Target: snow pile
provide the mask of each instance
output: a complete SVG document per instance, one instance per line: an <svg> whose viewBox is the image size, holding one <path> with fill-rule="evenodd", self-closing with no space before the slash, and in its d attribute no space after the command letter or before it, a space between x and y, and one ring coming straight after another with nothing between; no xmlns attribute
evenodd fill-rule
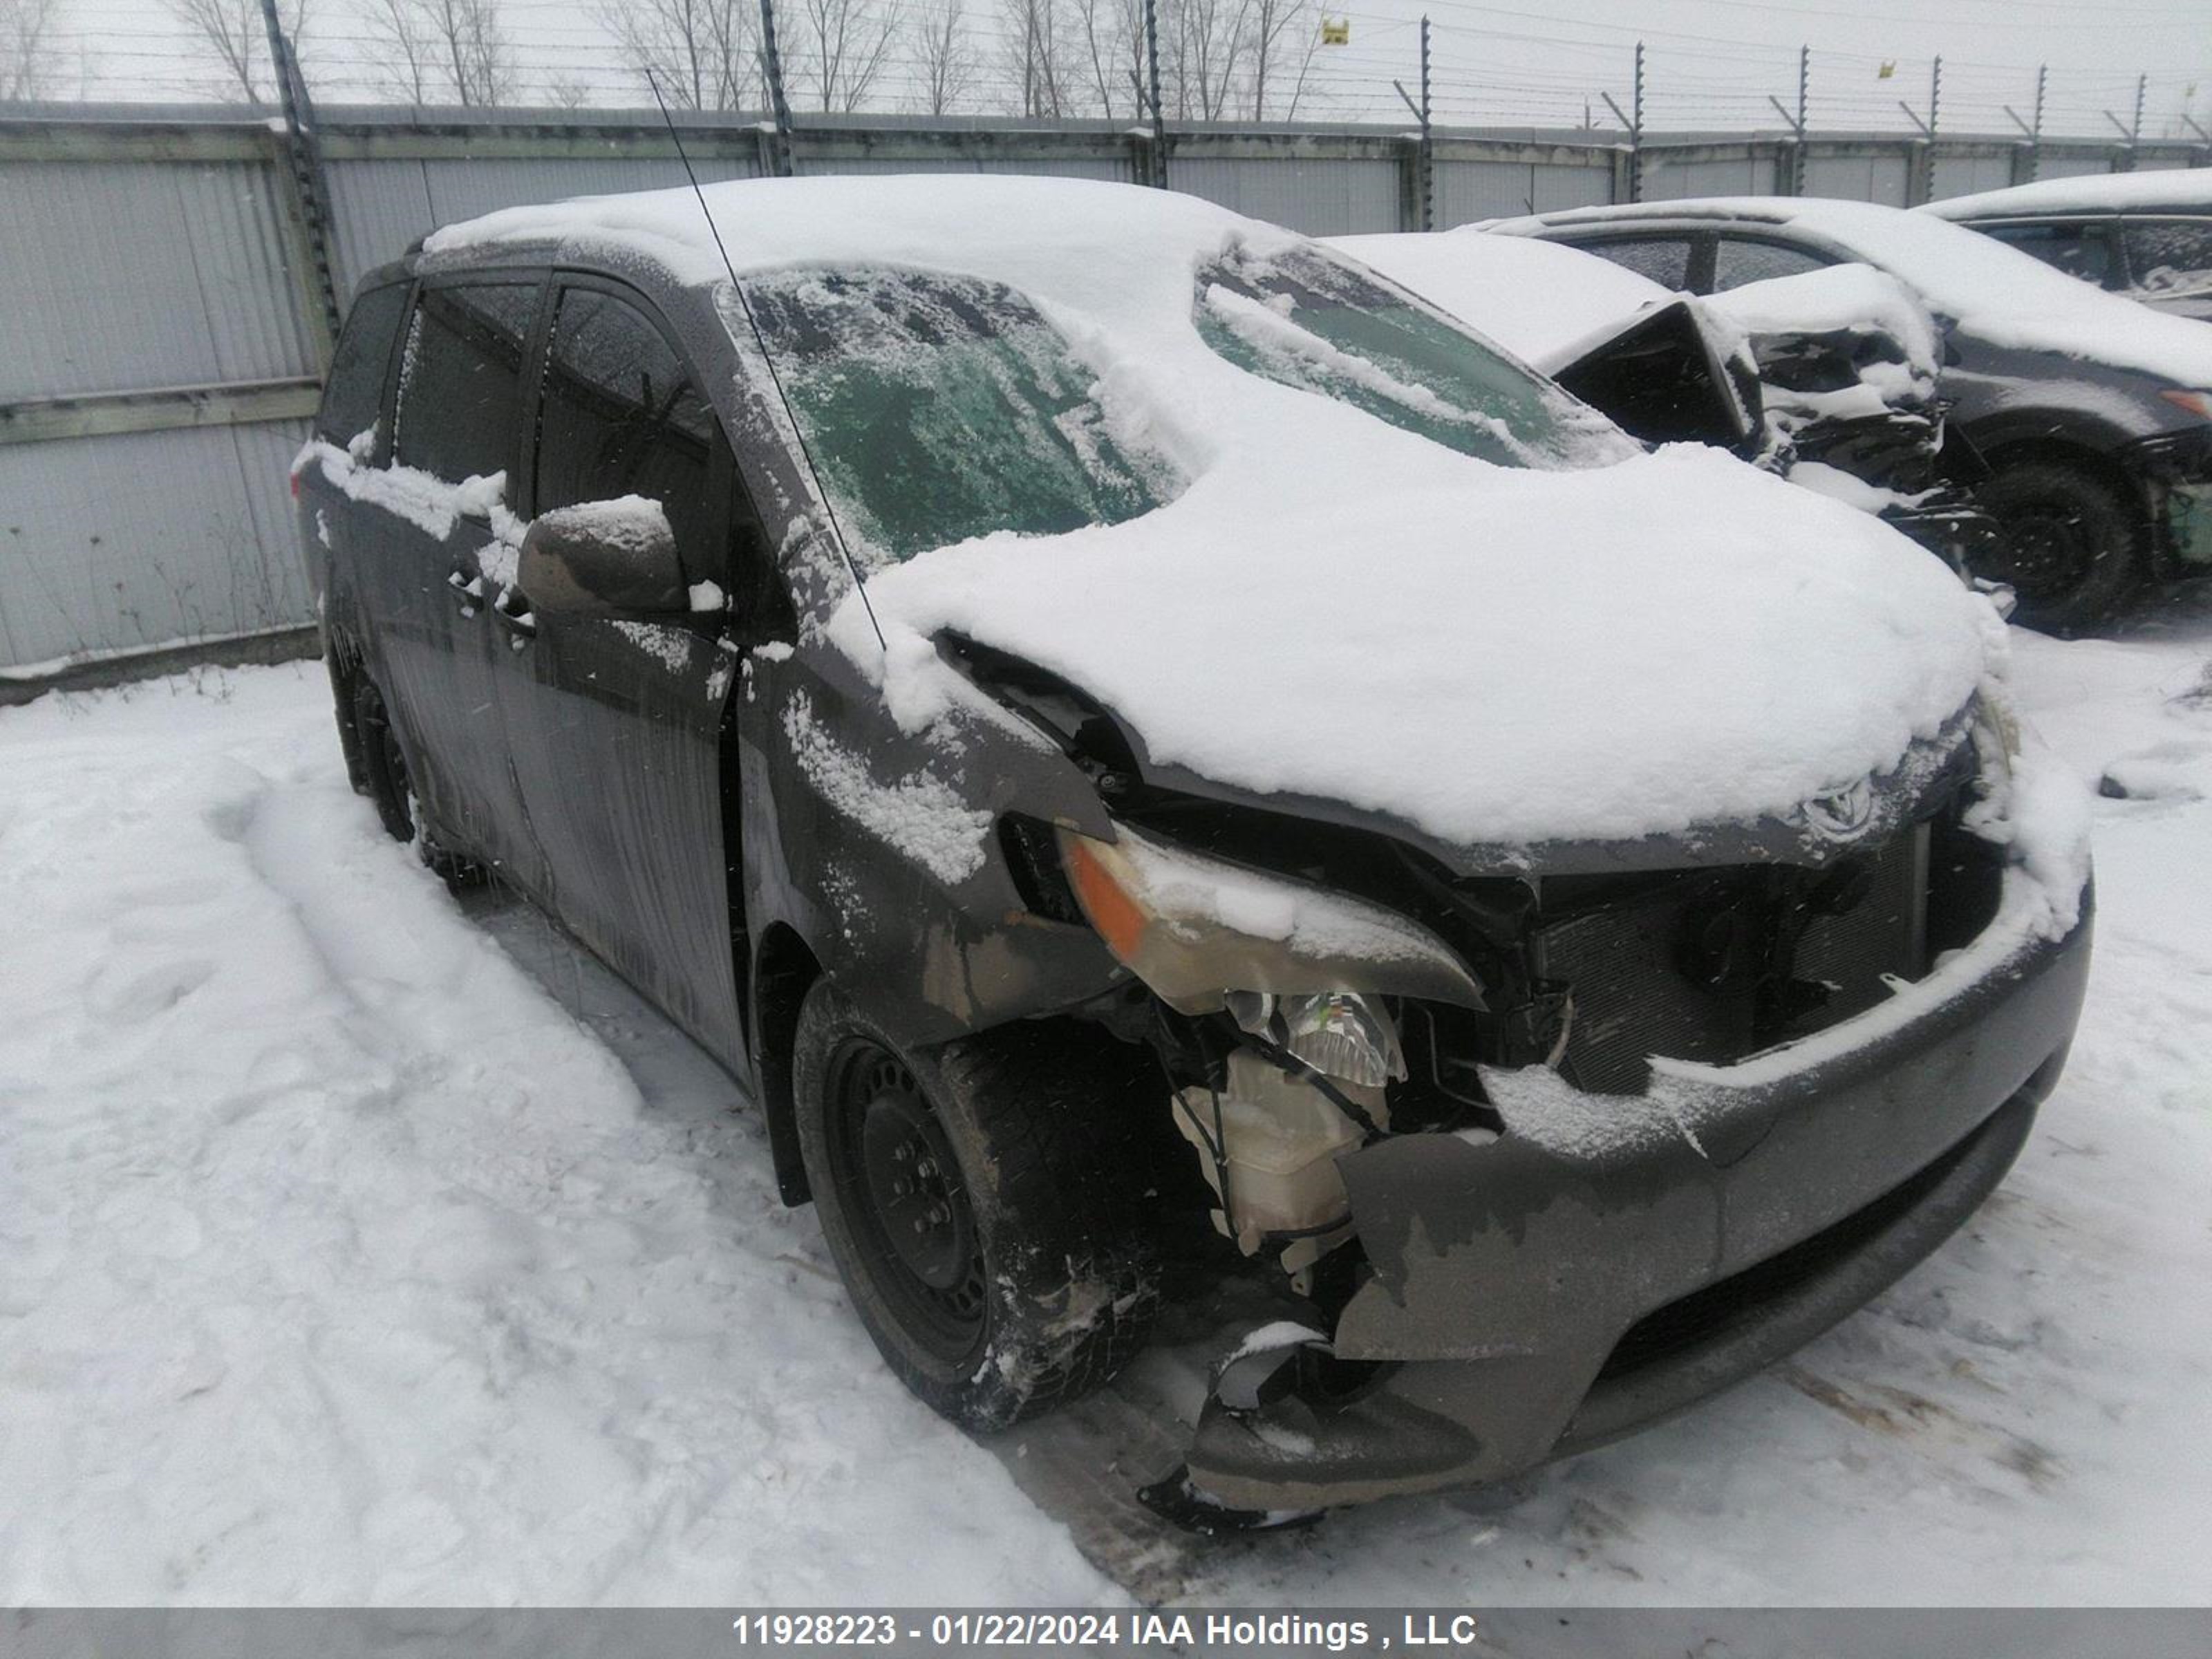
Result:
<svg viewBox="0 0 2212 1659"><path fill-rule="evenodd" d="M629 557L640 557L659 550L673 548L674 536L661 502L633 494L605 501L577 503L542 514L541 520L549 528L589 538Z"/></svg>
<svg viewBox="0 0 2212 1659"><path fill-rule="evenodd" d="M314 665L167 682L0 713L0 1598L9 1603L443 1603L1090 1601L1111 1592L990 1458L906 1395L850 1314L811 1213L779 1206L763 1130L727 1078L600 971L538 929L514 945L628 1054L628 1066L470 917L344 785L323 671Z"/></svg>
<svg viewBox="0 0 2212 1659"><path fill-rule="evenodd" d="M2055 179L1928 203L1915 210L1944 219L1981 218L2051 213L2110 213L2144 208L2203 209L2212 206L2212 168L2179 168Z"/></svg>
<svg viewBox="0 0 2212 1659"><path fill-rule="evenodd" d="M504 589L515 580L520 545L529 526L505 505L506 473L470 477L456 484L417 469L394 464L379 467L368 464L375 438L373 427L343 448L319 439L310 439L291 463L295 475L312 464L350 499L384 508L441 541L449 538L465 517L489 520L493 538L475 555L483 576Z"/></svg>
<svg viewBox="0 0 2212 1659"><path fill-rule="evenodd" d="M1582 222L1632 223L1642 218L1693 219L1703 216L1792 225L1905 282L1940 317L1996 345L2047 351L2134 369L2185 387L2212 386L2212 332L2192 319L2162 314L2118 295L2101 291L1979 233L1928 215L1869 204L1823 198L1741 198L1657 203L1628 208L1602 207L1491 222L1481 229L1528 235L1548 227Z"/></svg>
<svg viewBox="0 0 2212 1659"><path fill-rule="evenodd" d="M1673 297L1665 288L1622 266L1578 249L1519 238L1460 236L1402 233L1327 238L1327 245L1364 263L1407 289L1456 315L1528 362L1558 363L1563 352L1601 332L1609 334L1639 311Z"/></svg>

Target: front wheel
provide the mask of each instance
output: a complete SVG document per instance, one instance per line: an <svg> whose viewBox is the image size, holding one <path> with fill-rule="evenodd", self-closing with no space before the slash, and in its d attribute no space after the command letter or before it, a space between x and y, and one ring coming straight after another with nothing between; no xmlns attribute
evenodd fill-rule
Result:
<svg viewBox="0 0 2212 1659"><path fill-rule="evenodd" d="M1164 1085L1145 1054L1073 1022L1022 1024L922 1053L907 1054L825 980L809 992L793 1039L793 1073L800 1152L825 1237L856 1310L887 1363L919 1397L954 1422L977 1431L1001 1428L1075 1398L1107 1381L1141 1348L1158 1306L1159 1262L1146 1201L1145 1106Z"/></svg>
<svg viewBox="0 0 2212 1659"><path fill-rule="evenodd" d="M1972 574L2009 585L2018 598L2014 621L2044 631L2066 635L2098 628L2120 611L2143 579L2144 539L2130 504L2120 489L2081 469L2059 462L2028 459L2003 465L1977 490L1977 501L1995 522L1996 533L1970 554Z"/></svg>

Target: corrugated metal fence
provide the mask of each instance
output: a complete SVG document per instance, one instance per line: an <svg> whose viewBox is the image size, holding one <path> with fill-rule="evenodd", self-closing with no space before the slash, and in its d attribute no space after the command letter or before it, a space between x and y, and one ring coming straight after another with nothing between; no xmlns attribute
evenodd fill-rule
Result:
<svg viewBox="0 0 2212 1659"><path fill-rule="evenodd" d="M307 224L278 122L143 118L0 120L0 678L36 678L64 664L296 628L310 619L285 484L329 350ZM633 113L507 112L489 119L359 108L324 112L319 143L330 203L332 265L342 290L431 228L504 205L681 183L669 135ZM1441 228L1487 216L1624 199L1639 165L1643 198L1774 193L1790 176L1787 142L1739 137L1648 139L1640 157L1590 134L1438 135L1432 150L1433 221ZM1170 186L1316 234L1411 228L1420 223L1416 148L1409 135L1309 130L1206 128L1170 134ZM800 173L988 170L1133 180L1144 164L1142 131L1103 125L1050 129L854 118L796 136ZM2002 140L1834 138L1807 145L1806 191L1893 204L1990 188L2027 176L2026 146ZM699 122L685 138L702 179L747 178L763 170L763 134L753 125ZM2203 151L2045 143L2041 176L2203 162Z"/></svg>

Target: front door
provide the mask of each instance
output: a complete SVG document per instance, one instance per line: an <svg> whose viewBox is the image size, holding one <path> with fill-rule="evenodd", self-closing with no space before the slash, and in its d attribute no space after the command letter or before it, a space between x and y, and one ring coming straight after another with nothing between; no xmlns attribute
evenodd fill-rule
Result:
<svg viewBox="0 0 2212 1659"><path fill-rule="evenodd" d="M574 933L714 1051L733 1062L744 1054L738 981L742 955L741 883L735 870L737 793L720 734L739 659L726 599L765 554L763 538L738 486L730 451L694 374L641 300L609 283L576 276L562 281L548 330L532 466L532 512L635 496L659 504L673 530L696 607L688 617L618 618L529 611L526 592L510 599L507 609L530 616L501 686L528 817L546 862L544 900Z"/></svg>

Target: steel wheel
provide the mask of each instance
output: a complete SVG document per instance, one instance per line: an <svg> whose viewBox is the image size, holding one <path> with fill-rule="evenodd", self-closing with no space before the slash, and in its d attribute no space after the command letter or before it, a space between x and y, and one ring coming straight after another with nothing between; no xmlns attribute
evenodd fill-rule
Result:
<svg viewBox="0 0 2212 1659"><path fill-rule="evenodd" d="M870 1277L919 1341L946 1360L961 1361L979 1346L986 1324L986 1273L981 1237L952 1146L934 1109L908 1068L884 1048L863 1038L845 1043L830 1065L827 1131L835 1179L854 1221Z"/></svg>

